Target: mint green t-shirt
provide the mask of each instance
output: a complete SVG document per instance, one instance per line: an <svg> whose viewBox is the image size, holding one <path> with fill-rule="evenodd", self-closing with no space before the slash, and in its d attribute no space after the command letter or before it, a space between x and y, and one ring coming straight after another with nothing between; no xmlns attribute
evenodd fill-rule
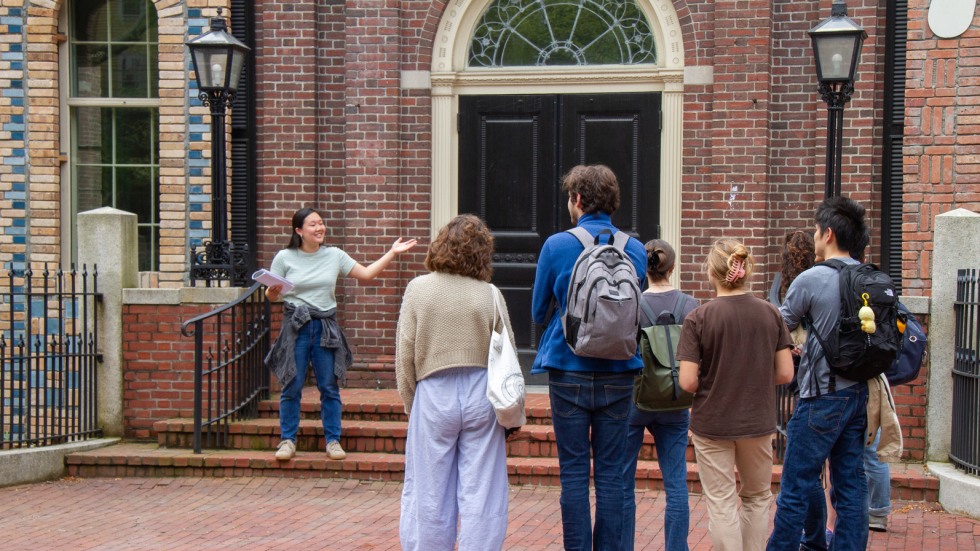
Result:
<svg viewBox="0 0 980 551"><path fill-rule="evenodd" d="M282 249L274 258L270 271L287 279L295 285L294 289L282 295L282 299L295 305L305 304L325 311L337 307L335 295L336 284L338 277L347 275L357 263L346 253L337 247L321 247L317 252L307 253L299 249Z"/></svg>

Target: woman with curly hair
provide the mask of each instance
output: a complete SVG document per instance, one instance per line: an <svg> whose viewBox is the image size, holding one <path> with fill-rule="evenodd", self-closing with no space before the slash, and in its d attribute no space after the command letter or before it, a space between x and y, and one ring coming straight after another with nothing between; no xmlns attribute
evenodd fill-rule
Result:
<svg viewBox="0 0 980 551"><path fill-rule="evenodd" d="M752 295L748 287L752 274L753 260L744 244L732 239L721 239L714 244L705 262L708 279L715 289L716 298L696 309L686 317L678 348L680 386L694 395L691 428L700 478L709 514L709 531L716 550L763 550L768 534L772 468L772 435L776 430L776 385L788 383L793 375L789 332L778 310L767 302ZM736 467L741 484L736 484Z"/></svg>
<svg viewBox="0 0 980 551"><path fill-rule="evenodd" d="M513 336L506 305L497 297L500 308L495 307L496 288L490 285L494 239L484 222L474 215L460 215L441 228L429 248L424 264L431 273L414 278L406 287L398 323L396 357L396 376L398 389L409 417L400 524L402 550L451 551L458 540L459 551L501 550L507 529L508 487L504 428L497 423L494 410L486 396L488 351L493 328L500 319Z"/></svg>

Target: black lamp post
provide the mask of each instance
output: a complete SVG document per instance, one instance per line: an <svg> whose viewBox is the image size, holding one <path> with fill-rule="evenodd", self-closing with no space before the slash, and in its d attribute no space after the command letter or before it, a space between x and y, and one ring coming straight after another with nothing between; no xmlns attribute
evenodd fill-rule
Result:
<svg viewBox="0 0 980 551"><path fill-rule="evenodd" d="M821 97L828 105L828 119L826 163L825 197L839 196L841 192L842 131L844 105L849 101L854 89L855 75L862 44L867 35L863 28L858 25L846 15L846 6L843 0L833 1L831 17L822 21L809 31L816 60L817 75Z"/></svg>
<svg viewBox="0 0 980 551"><path fill-rule="evenodd" d="M212 240L204 244L204 251L200 252L193 246L191 253L191 285L198 279L209 283L227 279L234 284L244 283L247 264L247 244L238 248L228 240L227 221L227 186L225 136L225 112L234 100L247 53L250 49L227 32L226 22L218 7L218 16L211 18L209 32L187 42L191 55L201 101L210 108L212 143L211 151L212 155L211 189L212 197Z"/></svg>

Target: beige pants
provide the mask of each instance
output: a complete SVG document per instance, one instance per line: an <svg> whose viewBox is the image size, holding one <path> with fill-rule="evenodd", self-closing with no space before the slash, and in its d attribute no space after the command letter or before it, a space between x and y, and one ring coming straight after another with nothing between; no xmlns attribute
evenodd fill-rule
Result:
<svg viewBox="0 0 980 551"><path fill-rule="evenodd" d="M715 440L692 435L703 493L706 499L709 516L709 531L716 551L755 551L764 549L769 532L769 511L772 500L771 486L772 466L772 440L770 435L755 438L732 440ZM740 484L736 497L736 466L739 474Z"/></svg>

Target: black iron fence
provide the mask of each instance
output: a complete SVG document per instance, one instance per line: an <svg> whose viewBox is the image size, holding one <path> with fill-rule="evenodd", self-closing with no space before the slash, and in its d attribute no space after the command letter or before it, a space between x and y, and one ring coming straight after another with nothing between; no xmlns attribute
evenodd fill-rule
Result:
<svg viewBox="0 0 980 551"><path fill-rule="evenodd" d="M194 393L194 452L200 454L202 447L220 448L229 445L229 426L232 421L257 417L259 401L269 397L269 373L262 363L270 347L271 306L257 282L241 297L212 311L184 322L182 326L182 335L195 338Z"/></svg>
<svg viewBox="0 0 980 551"><path fill-rule="evenodd" d="M787 426L789 421L792 416L796 404L797 394L791 389L791 385L776 385L777 411L777 428L774 443L774 460L778 463L782 463L785 453L787 441Z"/></svg>
<svg viewBox="0 0 980 551"><path fill-rule="evenodd" d="M980 269L958 270L956 300L954 304L955 326L954 349L952 412L950 459L955 465L970 474L980 475L980 282Z"/></svg>
<svg viewBox="0 0 980 551"><path fill-rule="evenodd" d="M98 291L96 266L90 274L84 265L80 274L73 266L69 271L45 269L39 273L29 269L0 271L0 283L6 286L0 297L0 423L2 430L1 449L36 447L100 437L102 432L98 422L97 395L98 367L103 358L97 351L98 333L97 305L103 297Z"/></svg>

